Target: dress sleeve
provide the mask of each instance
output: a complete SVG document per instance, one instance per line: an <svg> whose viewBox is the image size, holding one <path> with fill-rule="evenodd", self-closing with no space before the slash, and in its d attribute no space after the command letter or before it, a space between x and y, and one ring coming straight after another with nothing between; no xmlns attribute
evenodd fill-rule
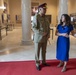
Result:
<svg viewBox="0 0 76 75"><path fill-rule="evenodd" d="M70 28L70 32L74 29L73 25L71 25Z"/></svg>
<svg viewBox="0 0 76 75"><path fill-rule="evenodd" d="M59 25L58 24L56 29L59 29Z"/></svg>

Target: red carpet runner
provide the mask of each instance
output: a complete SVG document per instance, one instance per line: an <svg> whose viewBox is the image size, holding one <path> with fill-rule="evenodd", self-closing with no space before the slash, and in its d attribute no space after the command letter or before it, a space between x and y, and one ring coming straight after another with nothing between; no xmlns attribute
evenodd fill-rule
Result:
<svg viewBox="0 0 76 75"><path fill-rule="evenodd" d="M0 62L0 75L76 75L76 59L70 59L70 60L67 66L67 71L65 73L61 73L61 69L63 68L58 68L56 67L59 62L56 60L50 60L46 62L48 63L52 66L46 67L45 67L41 65L41 71L37 71L35 66L35 62L33 61L25 61L11 62Z"/></svg>

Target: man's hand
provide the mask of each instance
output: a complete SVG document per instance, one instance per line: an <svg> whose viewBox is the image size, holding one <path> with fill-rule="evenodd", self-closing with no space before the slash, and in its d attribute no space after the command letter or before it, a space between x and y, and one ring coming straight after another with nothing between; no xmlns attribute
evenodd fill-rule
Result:
<svg viewBox="0 0 76 75"><path fill-rule="evenodd" d="M47 36L47 39L51 38L49 37L51 36Z"/></svg>
<svg viewBox="0 0 76 75"><path fill-rule="evenodd" d="M44 32L43 35L44 36L46 36L48 34Z"/></svg>

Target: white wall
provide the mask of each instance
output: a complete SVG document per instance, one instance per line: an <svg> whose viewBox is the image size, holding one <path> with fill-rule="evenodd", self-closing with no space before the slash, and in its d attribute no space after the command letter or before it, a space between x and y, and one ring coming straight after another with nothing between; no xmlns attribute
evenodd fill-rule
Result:
<svg viewBox="0 0 76 75"><path fill-rule="evenodd" d="M16 22L15 15L21 15L21 0L9 0L9 7L11 18L11 22L12 20L15 24L15 25L19 25L20 26L22 24L16 24Z"/></svg>
<svg viewBox="0 0 76 75"><path fill-rule="evenodd" d="M68 5L69 8L68 11L69 14L74 13L76 13L76 0L69 0Z"/></svg>

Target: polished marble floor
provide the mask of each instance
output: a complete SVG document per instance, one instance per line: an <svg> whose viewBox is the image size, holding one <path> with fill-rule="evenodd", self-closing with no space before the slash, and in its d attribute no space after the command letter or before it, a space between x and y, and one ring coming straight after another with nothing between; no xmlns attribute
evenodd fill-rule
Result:
<svg viewBox="0 0 76 75"><path fill-rule="evenodd" d="M0 40L0 62L13 61L21 61L34 60L35 51L34 50L34 45L28 45L30 46L25 45L21 45L22 35L22 28L20 27L13 29L13 31L8 31L8 35L6 37L5 32L6 31L2 31L2 40ZM50 39L49 40L51 44L50 45L48 41L47 51L46 57L47 61L49 58L49 60L54 59L56 59L56 42L57 38L54 34L53 41L51 37ZM72 36L70 36L71 38L70 37L71 41L70 54L70 58L76 58L76 38L75 38ZM55 32L55 27L54 30ZM51 34L49 35L51 36ZM41 59L41 56L40 57Z"/></svg>

